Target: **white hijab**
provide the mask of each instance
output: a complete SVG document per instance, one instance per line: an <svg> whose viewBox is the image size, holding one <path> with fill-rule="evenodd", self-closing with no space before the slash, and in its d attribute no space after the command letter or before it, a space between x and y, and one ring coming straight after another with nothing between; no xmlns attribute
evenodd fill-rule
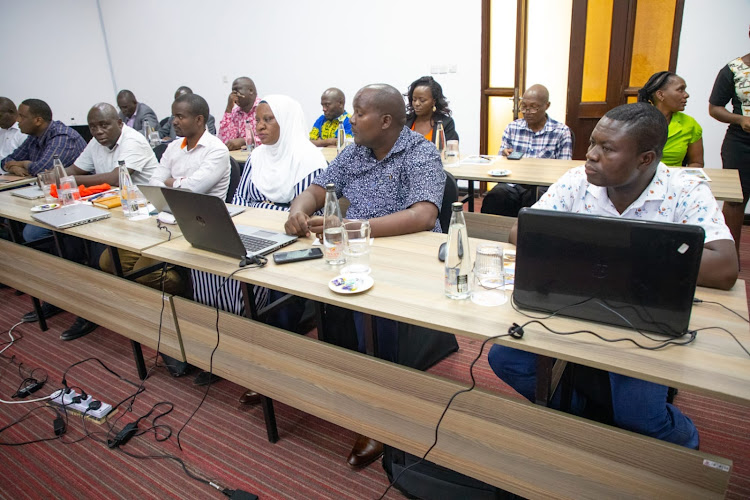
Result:
<svg viewBox="0 0 750 500"><path fill-rule="evenodd" d="M295 99L282 95L270 95L261 100L269 105L280 128L279 140L274 145L262 145L254 149L251 156L251 173L252 181L268 200L277 203L289 203L295 196L294 186L312 172L327 167L327 163L321 152L310 142L301 105Z"/></svg>

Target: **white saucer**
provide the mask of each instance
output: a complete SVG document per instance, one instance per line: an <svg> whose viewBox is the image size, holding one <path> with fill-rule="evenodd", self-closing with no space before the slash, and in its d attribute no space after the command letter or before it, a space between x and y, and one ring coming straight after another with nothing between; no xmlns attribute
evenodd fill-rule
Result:
<svg viewBox="0 0 750 500"><path fill-rule="evenodd" d="M354 294L363 292L370 289L374 283L374 279L368 275L352 275L344 274L336 277L331 280L328 285L331 290L337 293L344 294Z"/></svg>
<svg viewBox="0 0 750 500"><path fill-rule="evenodd" d="M491 170L487 173L491 176L498 177L502 177L507 176L511 174L511 171L506 169L499 169L495 170Z"/></svg>
<svg viewBox="0 0 750 500"><path fill-rule="evenodd" d="M31 208L31 212L43 212L55 209L61 206L59 203L52 203L50 204L44 204L35 206Z"/></svg>

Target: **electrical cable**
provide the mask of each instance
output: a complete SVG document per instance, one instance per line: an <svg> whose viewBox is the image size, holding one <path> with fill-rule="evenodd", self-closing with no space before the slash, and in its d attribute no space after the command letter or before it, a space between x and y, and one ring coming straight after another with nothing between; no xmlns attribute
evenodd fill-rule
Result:
<svg viewBox="0 0 750 500"><path fill-rule="evenodd" d="M750 320L749 320L736 311L724 305L719 302L702 300L703 299L695 298L693 300L694 303L699 303L719 305L728 311L734 314L746 322L750 323Z"/></svg>
<svg viewBox="0 0 750 500"><path fill-rule="evenodd" d="M7 345L5 345L1 351L0 349L0 354L4 353L4 352L14 344L15 340L15 339L12 334L13 330L18 326L24 323L25 322L21 321L11 326L11 327L8 332L9 338L10 336L10 341L6 342ZM20 335L19 340L23 337L21 336Z"/></svg>

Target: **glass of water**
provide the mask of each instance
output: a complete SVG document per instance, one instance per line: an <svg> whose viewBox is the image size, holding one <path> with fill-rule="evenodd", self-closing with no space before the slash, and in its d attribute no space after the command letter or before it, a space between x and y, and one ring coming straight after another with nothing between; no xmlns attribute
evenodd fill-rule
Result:
<svg viewBox="0 0 750 500"><path fill-rule="evenodd" d="M446 144L445 156L443 160L443 166L456 166L460 164L459 147L459 140L449 140Z"/></svg>
<svg viewBox="0 0 750 500"><path fill-rule="evenodd" d="M473 271L471 297L472 302L484 306L496 306L501 305L507 302L505 287L505 278L503 262L503 249L501 246L492 244L482 244L477 247L475 261Z"/></svg>
<svg viewBox="0 0 750 500"><path fill-rule="evenodd" d="M49 170L41 172L37 176L37 181L39 188L43 191L46 203L51 203L55 201L55 198L51 196L51 186L56 183L55 179L55 175L53 171Z"/></svg>
<svg viewBox="0 0 750 500"><path fill-rule="evenodd" d="M369 262L370 250L370 236L371 228L368 220L349 220L344 223L344 233L345 237L344 254L346 258L346 266L342 269L342 273L347 274L369 274L371 270Z"/></svg>
<svg viewBox="0 0 750 500"><path fill-rule="evenodd" d="M148 201L141 191L135 186L131 186L127 188L127 197L130 213L129 220L141 220L149 217Z"/></svg>
<svg viewBox="0 0 750 500"><path fill-rule="evenodd" d="M59 179L58 196L62 205L72 205L80 202L81 196L74 176L66 176Z"/></svg>

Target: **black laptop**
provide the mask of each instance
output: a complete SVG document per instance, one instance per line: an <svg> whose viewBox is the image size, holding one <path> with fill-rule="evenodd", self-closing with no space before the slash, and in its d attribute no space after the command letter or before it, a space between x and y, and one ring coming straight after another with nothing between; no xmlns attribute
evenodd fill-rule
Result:
<svg viewBox="0 0 750 500"><path fill-rule="evenodd" d="M162 187L162 194L171 209L183 235L194 247L237 258L250 257L267 254L296 241L297 237L250 226L240 225L235 226L223 200L215 196Z"/></svg>
<svg viewBox="0 0 750 500"><path fill-rule="evenodd" d="M137 187L158 212L166 212L172 214L172 211L165 199L160 186L142 184L138 184ZM245 207L227 204L225 204L231 218L245 211Z"/></svg>
<svg viewBox="0 0 750 500"><path fill-rule="evenodd" d="M529 209L519 212L514 300L522 308L574 317L673 336L683 335L688 327L704 241L704 229L698 226Z"/></svg>

